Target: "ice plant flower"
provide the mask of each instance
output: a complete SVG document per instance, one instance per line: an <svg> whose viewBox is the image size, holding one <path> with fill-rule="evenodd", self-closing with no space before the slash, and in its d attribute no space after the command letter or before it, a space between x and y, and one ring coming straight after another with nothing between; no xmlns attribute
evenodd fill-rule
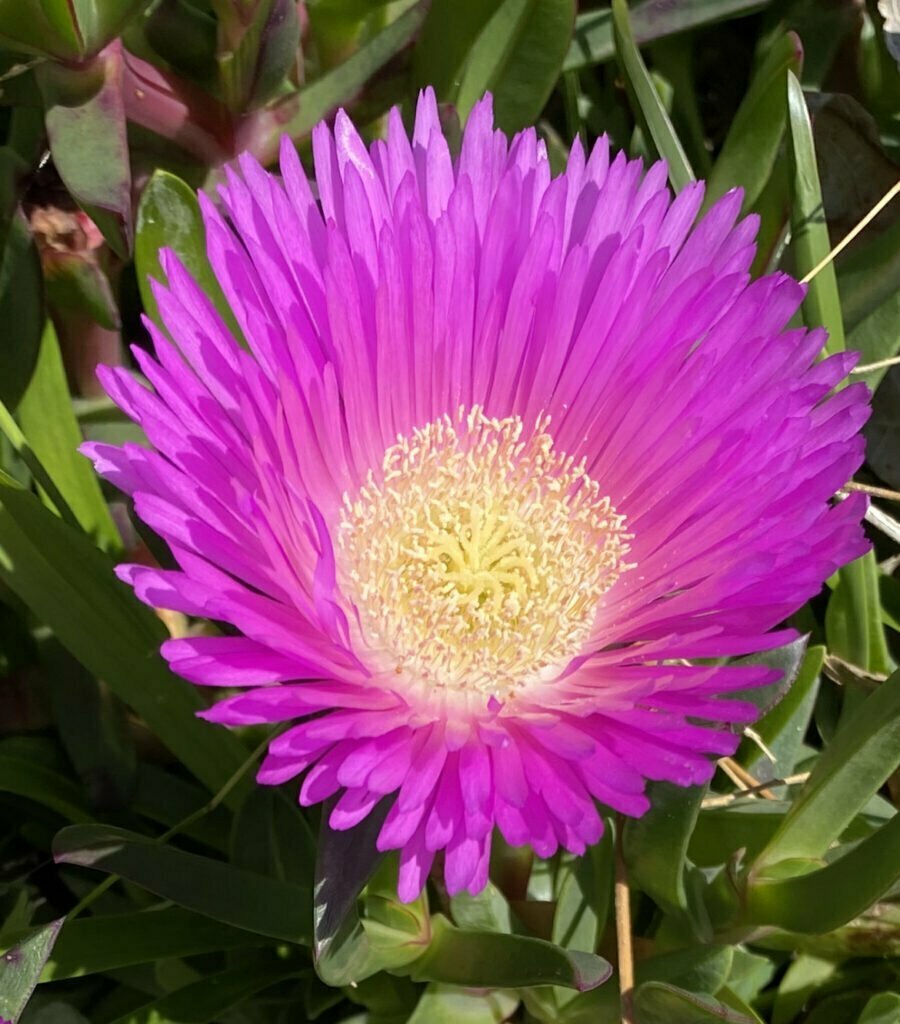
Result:
<svg viewBox="0 0 900 1024"><path fill-rule="evenodd" d="M784 644L793 634L777 628L837 567L865 551L862 496L830 500L862 461L867 392L861 384L834 390L854 362L846 353L818 361L824 332L786 328L804 289L783 273L749 281L756 218L739 219L741 194L728 193L695 225L704 187L697 183L671 198L664 168L612 156L605 138L587 156L575 141L565 172L554 178L534 130L509 140L493 128L489 97L471 111L458 158L451 156L430 91L420 98L411 142L394 110L385 140L365 146L345 113L313 132L317 194L287 141L277 177L246 156L228 171L219 207L201 195L210 261L247 343L245 350L172 253L161 256L168 283L154 288L167 335L148 322L156 355L134 350L150 390L121 368L103 374L108 393L145 431L153 447L86 445L100 473L134 496L136 513L167 542L179 568L120 567L143 602L224 623L222 635L168 640L162 649L174 672L199 684L237 689L202 714L224 724L285 723L258 771L261 784L279 784L300 776L304 806L332 798L331 827L351 829L385 799L391 804L377 843L400 852L399 895L415 898L440 852L448 891L484 887L493 829L546 857L561 847L579 854L602 834L599 804L636 817L647 809L646 779L691 785L711 778L714 756L731 754L755 707L730 693L778 678L770 669L711 662Z"/></svg>

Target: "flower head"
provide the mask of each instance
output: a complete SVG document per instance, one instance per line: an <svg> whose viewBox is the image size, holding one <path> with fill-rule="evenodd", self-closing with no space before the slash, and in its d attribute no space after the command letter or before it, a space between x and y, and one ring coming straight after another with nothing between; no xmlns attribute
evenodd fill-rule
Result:
<svg viewBox="0 0 900 1024"><path fill-rule="evenodd" d="M664 168L611 156L603 138L587 158L576 141L565 172L555 178L533 130L509 141L493 129L490 98L473 109L455 161L441 131L434 96L421 97L411 144L394 110L386 139L366 147L345 115L313 133L318 199L287 142L278 178L245 156L220 191L225 213L202 197L210 260L248 344L242 348L174 255L162 254L169 284L154 289L168 337L150 323L156 356L134 351L152 391L121 369L105 371L105 387L155 447L87 445L99 471L134 497L137 514L167 541L180 568L121 567L142 601L228 624L227 635L172 639L162 648L174 671L199 684L240 689L203 714L225 724L291 723L270 745L258 781L274 785L302 775L301 803L336 797L329 824L347 830L389 799L378 846L401 851L400 896L414 898L441 850L449 892L485 885L492 829L546 857L560 847L579 853L602 834L597 802L632 816L646 811L645 781L705 782L756 710L728 693L778 678L766 667L709 663L783 644L792 634L775 630L841 564L863 552L862 499L829 500L860 464L867 394L860 384L834 391L853 363L844 353L818 362L824 332L785 328L804 292L781 273L750 282L755 218L739 220L740 194L727 194L695 225L704 189L693 185L671 199Z"/></svg>

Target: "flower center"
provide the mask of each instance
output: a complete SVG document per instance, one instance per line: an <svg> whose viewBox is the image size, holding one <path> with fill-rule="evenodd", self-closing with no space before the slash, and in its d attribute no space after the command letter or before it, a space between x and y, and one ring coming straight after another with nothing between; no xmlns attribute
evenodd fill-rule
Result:
<svg viewBox="0 0 900 1024"><path fill-rule="evenodd" d="M524 686L554 678L582 648L594 624L599 599L624 570L628 536L619 517L580 463L554 450L544 417L525 440L522 418L489 419L475 406L421 427L386 450L379 482L373 473L355 496L345 495L338 538L339 556L345 586L356 605L363 638L375 654L380 666L405 677L414 685L508 698Z"/></svg>

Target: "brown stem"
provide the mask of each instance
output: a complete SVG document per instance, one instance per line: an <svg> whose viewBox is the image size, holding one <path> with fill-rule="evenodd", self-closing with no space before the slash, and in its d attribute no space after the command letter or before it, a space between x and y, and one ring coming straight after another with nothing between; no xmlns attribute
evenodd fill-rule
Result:
<svg viewBox="0 0 900 1024"><path fill-rule="evenodd" d="M634 1024L633 998L634 982L634 963L633 959L630 894L622 844L623 821L621 817L617 821L615 849L615 882L614 895L617 943L621 1018L621 1024Z"/></svg>

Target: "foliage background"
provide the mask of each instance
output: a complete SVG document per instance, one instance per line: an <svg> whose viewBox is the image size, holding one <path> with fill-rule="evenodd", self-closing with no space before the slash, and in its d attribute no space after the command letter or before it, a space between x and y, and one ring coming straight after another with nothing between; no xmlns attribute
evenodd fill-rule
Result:
<svg viewBox="0 0 900 1024"><path fill-rule="evenodd" d="M696 176L709 179L709 200L738 184L762 221L755 274L778 266L804 277L897 181L900 150L900 3L886 0L643 0L632 5L546 0L0 0L0 815L0 1017L35 1024L370 1022L374 1024L477 1024L509 1020L596 1024L620 1020L616 965L615 876L627 876L633 925L634 1015L639 1024L896 1024L900 1019L900 674L891 675L900 646L900 524L900 365L891 365L900 350L900 204L886 207L811 284L802 319L829 327L831 348L856 347L875 402L861 484L877 488L869 516L874 552L840 573L793 621L810 638L766 657L785 669L785 683L760 696L767 713L707 789L654 786L654 808L641 822L615 823L589 856L537 862L526 851L498 848L484 895L450 899L436 887L408 908L394 902L395 863L374 856L372 822L351 835L319 834L318 814L299 811L292 788L258 790L251 780L266 733L228 733L192 717L205 698L170 674L156 651L162 638L209 627L142 607L111 573L115 558L169 558L74 451L80 438L141 440L96 387L96 362L127 363L125 343L145 341L139 313L156 314L146 275L159 275L157 247L170 244L219 301L206 259L194 188L215 189L223 163L246 148L270 163L285 132L308 160L310 127L344 104L373 137L392 102L410 109L418 87L435 86L452 136L484 89L494 91L498 124L511 133L535 122L558 169L576 133L590 144L602 131L631 153L668 159L673 189Z"/></svg>

